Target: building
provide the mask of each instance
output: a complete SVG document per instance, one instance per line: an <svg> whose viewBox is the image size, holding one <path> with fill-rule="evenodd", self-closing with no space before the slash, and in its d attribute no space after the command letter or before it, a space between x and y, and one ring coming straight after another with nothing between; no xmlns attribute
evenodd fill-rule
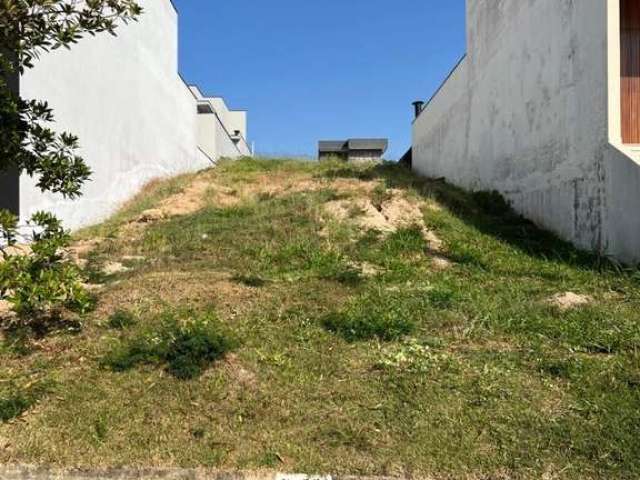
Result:
<svg viewBox="0 0 640 480"><path fill-rule="evenodd" d="M81 148L80 153L93 171L92 179L84 187L83 196L75 200L68 200L59 195L43 193L35 186L35 180L26 175L5 177L0 186L0 207L8 207L20 214L22 220L29 218L37 210L48 210L59 216L68 228L76 228L104 219L152 179L210 167L221 157L237 157L251 154L247 141L246 112L229 110L223 99L203 95L197 87L186 85L178 72L178 14L170 0L139 0L145 11L138 21L119 27L115 38L107 34L86 37L68 51L61 49L43 55L32 69L19 78L19 91L25 99L46 99L55 111L55 130L71 132L79 137Z"/></svg>
<svg viewBox="0 0 640 480"><path fill-rule="evenodd" d="M475 190L499 190L518 212L580 247L593 250L628 263L640 262L640 77L640 6L637 0L505 0L499 1L467 0L467 53L430 101L421 109L413 124L412 165L417 172L431 177L443 177L460 186Z"/></svg>
<svg viewBox="0 0 640 480"><path fill-rule="evenodd" d="M344 161L356 163L369 162L380 162L388 147L388 139L347 139L349 140L331 141L319 141L318 156L320 160L331 158L337 158Z"/></svg>

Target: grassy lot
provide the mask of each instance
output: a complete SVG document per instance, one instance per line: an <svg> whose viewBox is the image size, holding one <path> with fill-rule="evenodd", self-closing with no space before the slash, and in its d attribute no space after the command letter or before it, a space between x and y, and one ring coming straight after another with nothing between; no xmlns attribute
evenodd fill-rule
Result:
<svg viewBox="0 0 640 480"><path fill-rule="evenodd" d="M365 168L287 161L241 160L210 171L153 184L112 219L77 235L95 247L83 252L91 282L100 283L96 310L78 324L61 324L47 333L5 331L0 350L0 462L44 463L67 466L197 466L315 472L431 476L435 478L640 478L640 275L574 249L514 215L496 195L466 193L440 182L421 179L396 166ZM582 295L583 304L561 308L548 300L567 291ZM401 219L381 231L373 228L376 212L392 212ZM161 205L177 207L169 216L142 221L140 215ZM129 270L106 274L103 268L117 261Z"/></svg>

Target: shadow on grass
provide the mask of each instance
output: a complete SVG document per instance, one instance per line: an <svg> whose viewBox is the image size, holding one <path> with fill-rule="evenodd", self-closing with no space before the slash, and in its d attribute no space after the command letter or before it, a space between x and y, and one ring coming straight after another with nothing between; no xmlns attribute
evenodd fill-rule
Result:
<svg viewBox="0 0 640 480"><path fill-rule="evenodd" d="M43 383L37 383L27 388L19 388L12 385L0 390L0 423L8 422L21 416L36 404L49 391L49 386Z"/></svg>
<svg viewBox="0 0 640 480"><path fill-rule="evenodd" d="M334 167L318 175L327 178L352 178L366 181L373 180L383 180L387 188L412 189L425 198L435 199L466 224L481 232L507 243L527 255L540 259L558 261L574 267L593 270L620 270L620 266L606 257L580 250L553 234L540 228L514 211L505 199L497 192L469 192L449 184L443 179L432 179L420 177L405 167L392 163L385 163L364 169L353 168L349 165ZM473 252L459 252L453 260L463 263L474 263Z"/></svg>

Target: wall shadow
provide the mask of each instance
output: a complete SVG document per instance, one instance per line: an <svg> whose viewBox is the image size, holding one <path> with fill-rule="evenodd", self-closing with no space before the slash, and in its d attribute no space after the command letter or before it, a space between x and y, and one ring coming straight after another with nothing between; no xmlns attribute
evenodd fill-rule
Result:
<svg viewBox="0 0 640 480"><path fill-rule="evenodd" d="M418 176L409 169L396 163L385 163L365 169L357 169L348 165L332 168L321 175L328 178L352 178L362 180L383 180L388 188L412 189L418 192L422 197L435 199L466 224L481 232L508 244L529 256L542 260L557 261L575 267L597 271L610 270L621 271L621 265L604 256L579 249L550 232L542 229L513 210L507 201L497 192L470 192L446 182L444 178L427 178Z"/></svg>

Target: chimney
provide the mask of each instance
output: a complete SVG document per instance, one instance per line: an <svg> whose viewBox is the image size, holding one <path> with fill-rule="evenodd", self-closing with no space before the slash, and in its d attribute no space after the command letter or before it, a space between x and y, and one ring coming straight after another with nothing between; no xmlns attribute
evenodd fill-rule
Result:
<svg viewBox="0 0 640 480"><path fill-rule="evenodd" d="M424 107L424 101L416 101L411 104L414 106L415 118L417 118L420 114L422 111Z"/></svg>

